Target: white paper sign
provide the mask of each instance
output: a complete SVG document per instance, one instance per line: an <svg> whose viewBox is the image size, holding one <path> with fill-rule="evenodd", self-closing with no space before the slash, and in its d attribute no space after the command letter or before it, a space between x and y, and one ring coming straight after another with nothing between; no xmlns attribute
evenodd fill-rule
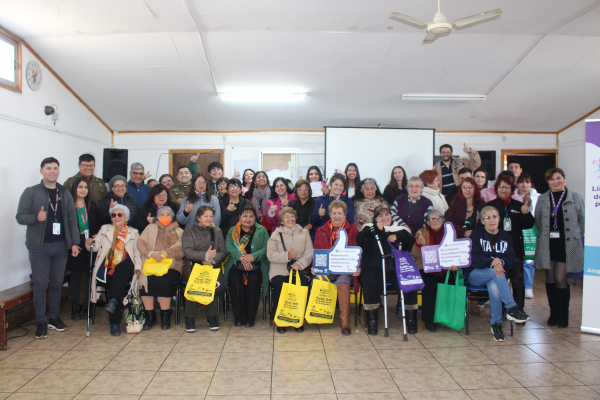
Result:
<svg viewBox="0 0 600 400"><path fill-rule="evenodd" d="M323 195L322 188L322 184L319 180L319 182L311 182L310 184L312 192L312 197L318 197Z"/></svg>

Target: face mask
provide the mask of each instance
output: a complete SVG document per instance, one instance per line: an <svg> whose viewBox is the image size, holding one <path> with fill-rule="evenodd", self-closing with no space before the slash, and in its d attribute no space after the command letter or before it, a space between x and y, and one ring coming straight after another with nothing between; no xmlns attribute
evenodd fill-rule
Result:
<svg viewBox="0 0 600 400"><path fill-rule="evenodd" d="M167 226L171 224L172 222L172 218L169 216L162 216L164 217L160 217L158 220L163 226Z"/></svg>

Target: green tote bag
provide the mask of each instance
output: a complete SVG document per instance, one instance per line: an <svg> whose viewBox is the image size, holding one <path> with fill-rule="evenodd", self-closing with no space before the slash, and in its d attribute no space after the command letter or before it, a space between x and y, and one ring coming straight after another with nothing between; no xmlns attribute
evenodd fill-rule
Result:
<svg viewBox="0 0 600 400"><path fill-rule="evenodd" d="M460 268L456 273L455 285L448 284L449 275L453 272L449 271L446 275L446 279L444 284L440 283L438 285L434 322L439 323L447 327L457 331L461 330L464 326L466 307L466 292L467 288L464 284L464 278L462 270Z"/></svg>

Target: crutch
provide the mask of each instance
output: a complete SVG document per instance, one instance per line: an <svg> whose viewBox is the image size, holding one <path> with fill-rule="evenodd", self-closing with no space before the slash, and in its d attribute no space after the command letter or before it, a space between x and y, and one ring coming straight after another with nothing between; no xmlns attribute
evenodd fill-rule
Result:
<svg viewBox="0 0 600 400"><path fill-rule="evenodd" d="M370 228L376 239L379 246L382 257L382 262L383 284L384 308L384 323L385 331L384 336L389 337L388 329L387 308L387 298L386 277L385 262L385 258L389 257L394 255L385 255L378 235L375 231L372 225Z"/></svg>
<svg viewBox="0 0 600 400"><path fill-rule="evenodd" d="M95 241L92 241L90 248L90 267L88 277L88 291L87 314L87 328L86 337L90 337L90 319L91 309L92 287L93 264L93 248L95 244Z"/></svg>

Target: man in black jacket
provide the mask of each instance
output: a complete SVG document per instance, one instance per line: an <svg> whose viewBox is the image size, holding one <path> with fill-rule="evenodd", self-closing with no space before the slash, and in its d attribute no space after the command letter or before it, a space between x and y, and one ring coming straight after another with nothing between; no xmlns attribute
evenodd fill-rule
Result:
<svg viewBox="0 0 600 400"><path fill-rule="evenodd" d="M65 187L57 183L59 172L59 161L52 157L42 160L40 172L43 178L41 183L27 188L20 197L16 218L18 223L22 225L27 225L26 238L26 246L29 251L34 287L34 294L33 298L37 324L36 338L47 338L47 327L60 332L67 330L67 326L62 322L59 316L60 301L68 251L76 258L79 253L80 237L75 207L72 197ZM46 292L49 287L49 323L46 322Z"/></svg>

